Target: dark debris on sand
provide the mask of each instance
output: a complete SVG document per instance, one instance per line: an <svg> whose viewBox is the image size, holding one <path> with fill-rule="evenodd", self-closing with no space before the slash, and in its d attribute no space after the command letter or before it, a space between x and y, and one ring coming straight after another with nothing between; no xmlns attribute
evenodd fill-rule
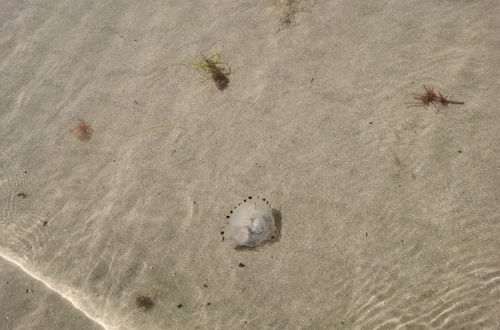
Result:
<svg viewBox="0 0 500 330"><path fill-rule="evenodd" d="M138 308L144 311L146 311L150 309L154 306L154 302L150 297L146 296L140 296L136 298L136 304Z"/></svg>

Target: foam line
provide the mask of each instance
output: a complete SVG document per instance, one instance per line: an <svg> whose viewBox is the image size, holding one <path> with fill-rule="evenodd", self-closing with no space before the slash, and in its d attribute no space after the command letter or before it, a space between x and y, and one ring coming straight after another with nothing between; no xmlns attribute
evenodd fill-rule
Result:
<svg viewBox="0 0 500 330"><path fill-rule="evenodd" d="M96 319L90 315L75 301L69 297L61 293L41 278L27 270L25 267L11 258L0 253L0 257L9 262L13 264L19 268L31 277L44 284L48 288L70 303L71 305L85 315L89 319L103 327L104 330L110 329L101 321Z"/></svg>

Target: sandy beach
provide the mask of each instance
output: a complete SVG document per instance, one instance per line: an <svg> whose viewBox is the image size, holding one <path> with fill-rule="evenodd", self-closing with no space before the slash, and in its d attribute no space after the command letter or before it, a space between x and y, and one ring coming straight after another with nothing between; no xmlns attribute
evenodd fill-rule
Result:
<svg viewBox="0 0 500 330"><path fill-rule="evenodd" d="M2 0L0 10L0 329L491 329L500 329L500 20L498 0L386 0L136 1ZM248 196L263 196L280 215L280 235L273 241L253 249L237 250L222 239L230 210ZM421 104L425 85L462 104ZM206 58L223 67L229 81L220 90L207 72Z"/></svg>

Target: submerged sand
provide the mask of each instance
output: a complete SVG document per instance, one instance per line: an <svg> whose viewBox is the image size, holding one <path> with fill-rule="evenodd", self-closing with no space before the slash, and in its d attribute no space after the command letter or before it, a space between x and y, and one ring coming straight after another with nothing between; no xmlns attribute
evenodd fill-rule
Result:
<svg viewBox="0 0 500 330"><path fill-rule="evenodd" d="M487 329L500 327L500 225L500 162L499 69L500 51L498 1L306 1L290 21L270 1L7 1L0 6L0 276L2 329L242 329L382 329L405 328ZM283 216L280 240L252 251L238 251L220 240L227 212L246 195L263 195ZM229 86L222 92L192 69L191 64L217 52L232 68ZM406 106L425 83L466 104L439 109ZM91 125L94 131L89 141L81 141L69 132L81 119ZM146 311L135 304L138 296L149 296L155 305Z"/></svg>

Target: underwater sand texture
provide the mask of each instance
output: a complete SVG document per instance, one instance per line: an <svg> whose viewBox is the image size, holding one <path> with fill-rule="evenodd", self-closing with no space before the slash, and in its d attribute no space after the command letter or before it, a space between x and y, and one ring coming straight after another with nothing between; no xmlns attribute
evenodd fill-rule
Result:
<svg viewBox="0 0 500 330"><path fill-rule="evenodd" d="M19 273L62 308L57 316L32 308L41 298L2 289L0 311L16 310L10 324L71 324L67 328L80 328L83 314L93 326L108 329L358 329L399 328L488 329L500 327L500 224L500 135L498 59L500 55L498 1L361 0L347 1L317 1L308 11L297 13L291 25L280 29L280 16L268 1L70 1L56 0L15 2L11 0L0 2L0 258L3 280L18 284ZM264 195L282 215L281 240L252 251L237 251L219 240L228 208L247 195ZM218 51L231 66L230 85L222 92L187 66L167 64L194 63ZM423 83L466 104L439 110L406 107ZM80 118L93 125L92 139L82 142L69 132ZM136 298L144 295L153 298L154 306L145 312L136 306ZM167 67L156 83L148 86L152 76ZM156 125L162 127L133 135ZM3 273L3 264L14 269Z"/></svg>

